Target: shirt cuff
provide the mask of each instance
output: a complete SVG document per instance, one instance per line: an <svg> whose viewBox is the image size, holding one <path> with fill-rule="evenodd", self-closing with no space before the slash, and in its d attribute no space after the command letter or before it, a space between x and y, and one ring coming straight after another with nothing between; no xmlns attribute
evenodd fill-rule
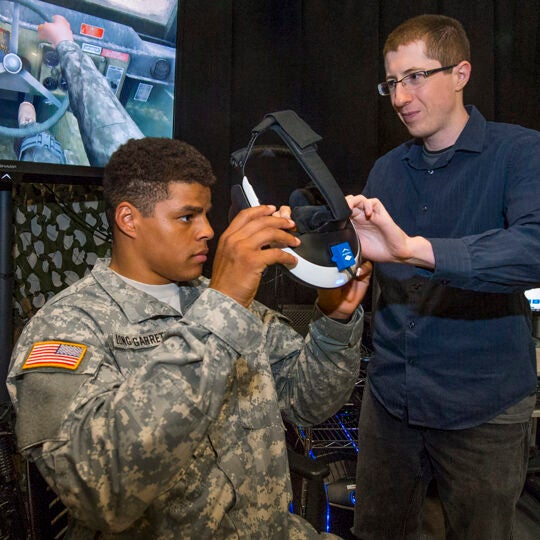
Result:
<svg viewBox="0 0 540 540"><path fill-rule="evenodd" d="M472 263L469 251L462 239L451 239L429 238L430 243L432 244L435 261L435 267L432 278L446 285L451 284L453 280L458 280L462 282L464 278L468 278L471 274L472 270Z"/></svg>
<svg viewBox="0 0 540 540"><path fill-rule="evenodd" d="M349 321L345 323L330 318L325 315L316 304L312 322L314 323L312 328L315 336L323 339L328 342L332 342L336 344L342 344L353 345L362 339L364 311L361 305L358 306Z"/></svg>
<svg viewBox="0 0 540 540"><path fill-rule="evenodd" d="M80 51L81 49L79 45L74 41L70 40L63 40L58 43L56 47L56 51L60 54L67 53L71 51L76 51L74 50Z"/></svg>

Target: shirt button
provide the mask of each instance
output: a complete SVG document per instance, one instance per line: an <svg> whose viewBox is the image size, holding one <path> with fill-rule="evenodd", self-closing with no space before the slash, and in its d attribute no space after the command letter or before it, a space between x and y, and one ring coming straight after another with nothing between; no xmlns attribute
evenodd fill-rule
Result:
<svg viewBox="0 0 540 540"><path fill-rule="evenodd" d="M415 323L414 321L410 321L408 324L409 328L411 328L411 329L415 327Z"/></svg>
<svg viewBox="0 0 540 540"><path fill-rule="evenodd" d="M422 206L422 212L427 212L428 208L427 205L423 205L425 206Z"/></svg>
<svg viewBox="0 0 540 540"><path fill-rule="evenodd" d="M432 175L434 174L434 170L426 170L426 175Z"/></svg>

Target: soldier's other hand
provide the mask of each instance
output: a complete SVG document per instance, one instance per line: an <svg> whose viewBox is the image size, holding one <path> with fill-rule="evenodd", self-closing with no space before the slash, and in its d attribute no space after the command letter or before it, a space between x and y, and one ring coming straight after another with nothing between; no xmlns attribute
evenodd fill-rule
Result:
<svg viewBox="0 0 540 540"><path fill-rule="evenodd" d="M281 264L291 268L297 264L297 258L290 254L285 252L280 248L289 247L297 247L301 241L288 231L294 228L294 222L286 217L275 215L277 209L269 204L242 210L233 220L219 239L214 260L210 287L223 293L232 298L243 306L248 307L254 299L259 286L262 274L267 267L274 264Z"/></svg>
<svg viewBox="0 0 540 540"><path fill-rule="evenodd" d="M357 271L356 276L343 286L338 288L328 289L318 289L317 303L322 312L328 316L335 319L348 320L352 315L357 307L364 298L369 286L372 273L372 263L365 260Z"/></svg>
<svg viewBox="0 0 540 540"><path fill-rule="evenodd" d="M271 215L275 217L281 217L290 220L292 219L292 211L290 206L287 206L283 205ZM298 230L296 224L294 224L294 226L289 230L293 231L297 231Z"/></svg>

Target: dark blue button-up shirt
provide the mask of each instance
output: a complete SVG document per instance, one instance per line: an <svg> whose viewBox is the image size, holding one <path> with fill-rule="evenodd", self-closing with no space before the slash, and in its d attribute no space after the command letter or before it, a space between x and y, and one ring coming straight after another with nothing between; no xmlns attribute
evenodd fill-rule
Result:
<svg viewBox="0 0 540 540"><path fill-rule="evenodd" d="M535 391L537 382L534 344L531 335L531 314L523 291L540 284L540 132L513 125L489 122L473 107L468 107L470 118L452 151L444 153L432 166L427 165L422 156L422 141L414 140L397 147L378 160L371 171L364 194L381 200L398 225L410 236L424 236L432 242L435 258L435 270L431 271L404 264L375 264L375 276L381 290L374 316L373 342L376 354L370 364L370 386L376 397L391 413L417 425L447 429L467 428L490 420Z"/></svg>

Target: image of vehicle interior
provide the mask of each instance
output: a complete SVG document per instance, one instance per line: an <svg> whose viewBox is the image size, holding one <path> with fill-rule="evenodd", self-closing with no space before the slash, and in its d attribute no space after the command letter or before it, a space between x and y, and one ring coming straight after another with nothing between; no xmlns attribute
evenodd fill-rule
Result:
<svg viewBox="0 0 540 540"><path fill-rule="evenodd" d="M37 26L52 19L53 15L62 15L70 24L75 41L92 60L121 104L145 136L172 137L176 46L177 0L154 0L150 3L140 0L84 0L56 2L47 2L36 0L0 0L0 160L19 160L15 142L29 135L18 124L18 110L21 102L28 101L34 105L40 130L48 130L62 145L67 165L91 165L86 154L78 123L70 108L67 84L63 76L58 54L50 44L39 39Z"/></svg>

